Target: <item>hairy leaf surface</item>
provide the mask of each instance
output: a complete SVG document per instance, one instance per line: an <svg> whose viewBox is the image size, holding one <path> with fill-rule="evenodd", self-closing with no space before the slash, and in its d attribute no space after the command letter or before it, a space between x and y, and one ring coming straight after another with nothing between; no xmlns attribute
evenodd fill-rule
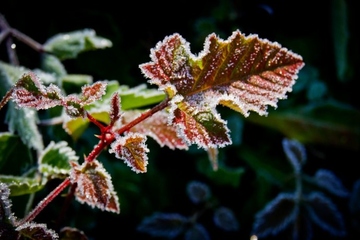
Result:
<svg viewBox="0 0 360 240"><path fill-rule="evenodd" d="M42 183L39 179L34 178L6 175L0 175L0 182L5 183L7 184L9 189L10 189L10 195L13 196L19 196L34 193L44 188L46 181L45 179Z"/></svg>
<svg viewBox="0 0 360 240"><path fill-rule="evenodd" d="M135 133L136 132L144 134L152 138L161 146L166 146L172 149L188 149L188 146L181 137L178 136L175 126L168 124L168 120L169 114L165 111L160 111L131 128L130 131ZM142 113L142 111L134 110L128 110L130 111L125 111L121 119L122 125L125 125L138 116Z"/></svg>
<svg viewBox="0 0 360 240"><path fill-rule="evenodd" d="M39 224L31 222L26 222L25 224L21 225L16 228L16 231L20 232L21 235L27 239L46 240L55 240L59 239L58 235L54 230L48 229L46 224Z"/></svg>
<svg viewBox="0 0 360 240"><path fill-rule="evenodd" d="M61 141L56 143L52 141L50 143L44 150L40 155L38 159L39 170L44 176L49 177L66 177L69 173L71 168L70 161L78 161L78 157L73 149L69 147L67 142Z"/></svg>
<svg viewBox="0 0 360 240"><path fill-rule="evenodd" d="M112 42L105 38L97 36L95 31L91 29L85 29L85 30L69 32L70 33L64 33L58 34L47 40L47 41L44 45L45 50L55 55L61 60L75 58L81 53L87 51L112 47Z"/></svg>
<svg viewBox="0 0 360 240"><path fill-rule="evenodd" d="M96 207L104 211L104 210L112 212L119 213L120 209L118 198L113 186L110 175L106 171L102 164L99 161L95 160L91 162L85 162L81 165L74 161L70 162L73 168L70 174L71 182L77 184L75 195L77 200L82 203L86 203L92 207Z"/></svg>
<svg viewBox="0 0 360 240"><path fill-rule="evenodd" d="M115 153L115 156L120 159L123 159L130 168L137 173L145 173L147 170L148 159L147 154L149 151L145 143L146 141L146 136L142 134L138 133L133 133L131 132L123 137L119 137L111 144L111 148L109 150L110 153Z"/></svg>
<svg viewBox="0 0 360 240"><path fill-rule="evenodd" d="M192 55L189 49L189 44L178 34L173 34L157 44L155 48L151 50L151 62L139 66L146 77L150 78L149 82L158 85L159 89L165 91L171 98L172 123L177 125L181 134L189 144L195 144L206 149L210 147L221 147L231 143L228 130L225 121L221 119L215 108L221 104L241 113L245 116L249 116L249 111L254 111L262 115L267 115L267 105L276 107L279 99L286 98L286 93L292 90L298 72L304 64L300 56L282 47L277 43L272 43L266 40L260 39L255 35L245 36L238 31L234 31L232 35L225 41L212 34L208 36L205 42L203 51L197 56Z"/></svg>

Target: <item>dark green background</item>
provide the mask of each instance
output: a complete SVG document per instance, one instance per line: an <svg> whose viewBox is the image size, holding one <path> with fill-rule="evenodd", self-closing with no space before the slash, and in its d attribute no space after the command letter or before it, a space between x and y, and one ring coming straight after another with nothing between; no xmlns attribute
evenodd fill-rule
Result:
<svg viewBox="0 0 360 240"><path fill-rule="evenodd" d="M343 81L337 79L334 50L333 25L332 20L336 11L331 6L332 1L325 2L272 0L268 1L170 1L163 2L153 1L102 1L82 3L74 1L63 2L25 3L5 0L0 3L0 13L4 15L10 25L37 41L42 43L55 34L88 28L94 29L98 35L109 39L113 42L113 48L81 54L77 59L64 61L68 73L82 73L92 75L95 80L117 80L122 84L133 86L146 82L137 65L150 61L150 49L166 36L178 31L190 44L193 54L202 51L204 38L210 33L214 32L225 39L237 28L246 34L256 34L271 41L277 41L282 45L303 56L306 66L317 70L318 77L328 88L325 98L334 99L358 110L359 52L359 29L356 25L359 19L354 1L346 1L349 10L346 16L349 29L349 38L347 54L349 65L347 78ZM112 177L120 199L121 209L120 215L99 211L75 202L67 213L64 224L73 225L84 231L92 239L108 239L103 236L112 236L112 239L150 239L148 235L138 233L135 229L143 218L155 212L176 212L189 216L195 208L188 199L185 192L186 184L192 180L199 180L207 183L221 203L233 209L240 223L240 230L235 233L225 233L213 227L210 213L204 216L202 222L210 232L212 239L249 239L254 214L283 189L274 186L269 188L261 199L256 199L259 186L256 182L256 174L250 164L242 158L241 151L257 153L263 162L270 166L286 171L290 170L281 146L281 141L285 136L281 132L253 122L239 116L243 124L243 131L239 133L240 142L221 150L220 160L229 167L240 167L246 169L237 188L216 184L197 170L197 161L206 161L206 154L201 151L175 151L160 148L155 142L149 140L150 155L148 173L140 175L130 171L122 162L117 161L110 155L103 154L103 161ZM310 175L320 168L330 169L342 180L346 188L351 190L353 184L360 176L358 172L359 150L338 145L311 143L306 144L308 151L308 162L304 170ZM359 239L360 235L348 210L347 199L332 198L344 215L349 235L345 239ZM39 54L21 43L17 43L20 63L30 68L39 67ZM313 104L302 91L289 94L288 99L279 103L279 111ZM36 221L51 221L56 219L61 207L62 199L56 199ZM89 129L82 140L76 145L77 150L86 152L96 143L96 139L90 140L96 129ZM338 239L315 228L315 238ZM3 43L0 47L0 61L8 61ZM221 109L225 116L233 116L227 110ZM49 184L49 190L56 185L55 181ZM281 239L276 237L267 239Z"/></svg>

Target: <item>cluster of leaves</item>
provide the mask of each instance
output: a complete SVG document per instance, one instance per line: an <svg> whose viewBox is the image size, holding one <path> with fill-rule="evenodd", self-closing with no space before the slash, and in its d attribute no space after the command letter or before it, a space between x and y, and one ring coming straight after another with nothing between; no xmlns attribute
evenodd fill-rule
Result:
<svg viewBox="0 0 360 240"><path fill-rule="evenodd" d="M209 210L213 210L213 222L215 226L225 231L231 232L239 230L239 223L235 216L234 212L230 208L217 204L213 197L210 189L208 185L202 182L196 181L190 181L187 186L187 195L193 204L200 207L197 211L190 216L185 216L179 213L167 213L157 212L152 214L151 216L145 217L136 230L150 235L153 237L161 237L169 239L179 238L182 234L185 240L196 239L211 239L211 238L205 226L199 222L204 213Z"/></svg>
<svg viewBox="0 0 360 240"><path fill-rule="evenodd" d="M346 235L345 222L342 215L331 199L322 192L318 190L307 190L302 186L306 183L314 185L319 189L338 197L345 198L349 197L350 193L343 185L340 179L331 171L324 169L318 169L312 178L302 171L302 167L306 163L307 157L305 147L299 142L295 140L284 139L282 143L285 154L290 163L293 168L293 175L295 182L295 188L293 192L280 192L274 199L267 203L263 210L256 214L253 229L253 233L261 238L271 235L276 235L287 228L291 228L289 239L312 239L313 228L313 224L332 235L342 237Z"/></svg>
<svg viewBox="0 0 360 240"><path fill-rule="evenodd" d="M122 159L137 173L144 173L148 164L146 140L147 135L153 137L162 146L167 146L172 149L185 149L194 144L216 155L216 149L232 143L226 123L215 109L220 104L248 116L250 110L266 116L268 105L276 107L278 99L283 99L292 88L298 72L303 66L302 58L276 43L260 39L255 35L245 36L237 30L225 41L212 34L206 38L203 51L196 57L190 52L189 43L178 34L169 35L151 51L151 62L140 65L140 68L151 84L157 85L159 90L150 90L139 87L132 89L110 88L115 85L106 81L100 81L82 86L80 93L66 94L66 89L61 87L69 76L60 61L76 57L80 52L112 46L110 41L96 36L94 31L87 30L57 35L50 39L43 45L34 45L43 52L43 70L31 70L14 66L1 62L1 76L5 91L1 104L1 108L12 99L15 105L9 105L7 120L10 131L1 135L7 147L15 137L16 131L25 145L36 150L38 155L37 166L21 176L2 175L0 180L8 186L3 185L4 207L9 210L7 186L13 196L34 193L42 189L49 179L64 178L63 182L18 224L11 220L8 213L4 215L15 229L10 231L12 235L21 226L30 231L38 225L30 223L43 208L57 195L69 185L73 185L72 191L78 201L100 209L120 213L120 204L109 174L96 158L104 148L109 147L109 152ZM84 159L83 163L78 163L79 158L66 142L51 142L45 148L37 125L37 111L52 109L56 107L62 107L62 113L56 118L61 121L65 130L75 139L80 136L88 121L93 123L100 128L99 142ZM162 100L159 104L149 110L140 111L138 116L134 119L134 110L127 111L121 104L123 96L132 92L131 103L135 102L146 91L146 99L132 109ZM30 44L35 44L2 22L10 34ZM33 231L32 236L57 238L51 230L43 229L44 234ZM2 161L3 166L11 158L5 156ZM152 95L147 92L157 92Z"/></svg>

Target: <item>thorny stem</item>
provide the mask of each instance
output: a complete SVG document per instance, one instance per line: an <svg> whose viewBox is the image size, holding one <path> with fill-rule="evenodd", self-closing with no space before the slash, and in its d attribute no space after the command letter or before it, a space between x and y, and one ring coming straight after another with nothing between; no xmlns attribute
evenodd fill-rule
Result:
<svg viewBox="0 0 360 240"><path fill-rule="evenodd" d="M86 161L90 162L94 160L100 154L103 149L112 143L115 139L115 134L119 134L120 135L127 131L128 131L133 127L139 123L143 121L157 112L160 111L168 106L170 100L167 96L163 101L149 110L143 113L138 117L133 120L119 129L115 133L111 130L112 126L111 125L107 126L103 125L94 118L88 113L87 114L88 119L100 128L101 133L100 140L99 142L85 159Z"/></svg>
<svg viewBox="0 0 360 240"><path fill-rule="evenodd" d="M125 125L119 129L117 131L118 134L121 134L129 130L134 126L139 123L143 121L157 112L160 111L168 106L170 100L167 96L166 99L165 99L157 105L146 112L143 113L138 117L132 121Z"/></svg>
<svg viewBox="0 0 360 240"><path fill-rule="evenodd" d="M74 196L76 188L77 188L77 183L73 183L70 188L66 197L65 202L63 206L59 216L56 222L56 229L58 229L65 216L65 214L68 208L69 208L70 202Z"/></svg>
<svg viewBox="0 0 360 240"><path fill-rule="evenodd" d="M19 226L27 222L29 222L33 220L48 204L68 186L71 182L69 177L67 177L64 181L51 192L40 202L38 204L28 215L16 224L18 226Z"/></svg>

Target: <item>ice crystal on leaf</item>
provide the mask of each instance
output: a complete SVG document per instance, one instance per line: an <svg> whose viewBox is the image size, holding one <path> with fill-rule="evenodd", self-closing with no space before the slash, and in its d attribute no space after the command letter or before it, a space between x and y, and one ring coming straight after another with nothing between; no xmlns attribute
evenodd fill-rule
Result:
<svg viewBox="0 0 360 240"><path fill-rule="evenodd" d="M106 82L99 81L91 85L82 87L82 93L80 97L74 94L63 96L59 87L55 85L51 84L49 86L45 86L33 72L25 73L16 84L14 88L11 96L19 107L23 107L34 108L38 110L51 108L57 106L63 106L65 109L67 114L72 117L79 117L84 115L84 111L83 107L101 98L105 94Z"/></svg>
<svg viewBox="0 0 360 240"><path fill-rule="evenodd" d="M140 65L143 74L150 79L149 83L158 85L159 89L165 91L171 99L171 106L172 114L169 122L177 125L179 132L189 144L195 144L206 149L210 147L222 147L231 143L225 121L221 119L216 110L216 106L221 104L241 113L245 116L249 116L249 111L254 111L261 115L267 115L267 105L277 107L277 100L286 98L286 93L291 91L298 72L304 65L301 57L276 43L272 43L267 40L260 39L255 35L245 36L238 31L234 31L232 35L226 40L219 39L215 34L210 34L206 39L203 50L197 57L190 53L189 44L178 33L168 36L151 50L151 61Z"/></svg>
<svg viewBox="0 0 360 240"><path fill-rule="evenodd" d="M59 88L55 85L51 84L47 87L43 85L38 77L34 73L30 72L30 73L24 75L17 83L12 94L12 97L19 107L23 107L36 108L37 110L42 109L47 109L61 104L63 97Z"/></svg>
<svg viewBox="0 0 360 240"><path fill-rule="evenodd" d="M99 161L95 160L90 162L85 162L81 165L74 161L70 162L72 166L72 169L70 175L71 181L73 184L77 184L75 195L77 200L82 203L86 203L93 207L97 207L102 210L118 213L120 212L119 201L111 180L111 177L106 171L102 164Z"/></svg>
<svg viewBox="0 0 360 240"><path fill-rule="evenodd" d="M59 239L59 238L56 232L52 230L47 228L46 224L28 223L26 223L21 225L16 228L16 231L20 232L23 237L27 239L49 240L55 240Z"/></svg>
<svg viewBox="0 0 360 240"><path fill-rule="evenodd" d="M123 159L131 169L137 173L145 173L147 170L148 158L146 154L150 151L145 144L146 140L146 136L142 134L138 133L133 133L131 132L126 135L122 137L118 136L116 140L111 144L111 148L109 150L110 153L115 153L115 156L120 159Z"/></svg>
<svg viewBox="0 0 360 240"><path fill-rule="evenodd" d="M161 146L166 146L172 149L182 149L187 150L188 146L186 142L178 135L175 126L167 124L167 120L169 115L166 111L160 111L138 124L133 127L130 131L135 133L135 132L144 134L152 138ZM125 125L130 122L134 119L139 115L140 115L141 111L134 110L130 110L124 112L121 119L121 124Z"/></svg>

